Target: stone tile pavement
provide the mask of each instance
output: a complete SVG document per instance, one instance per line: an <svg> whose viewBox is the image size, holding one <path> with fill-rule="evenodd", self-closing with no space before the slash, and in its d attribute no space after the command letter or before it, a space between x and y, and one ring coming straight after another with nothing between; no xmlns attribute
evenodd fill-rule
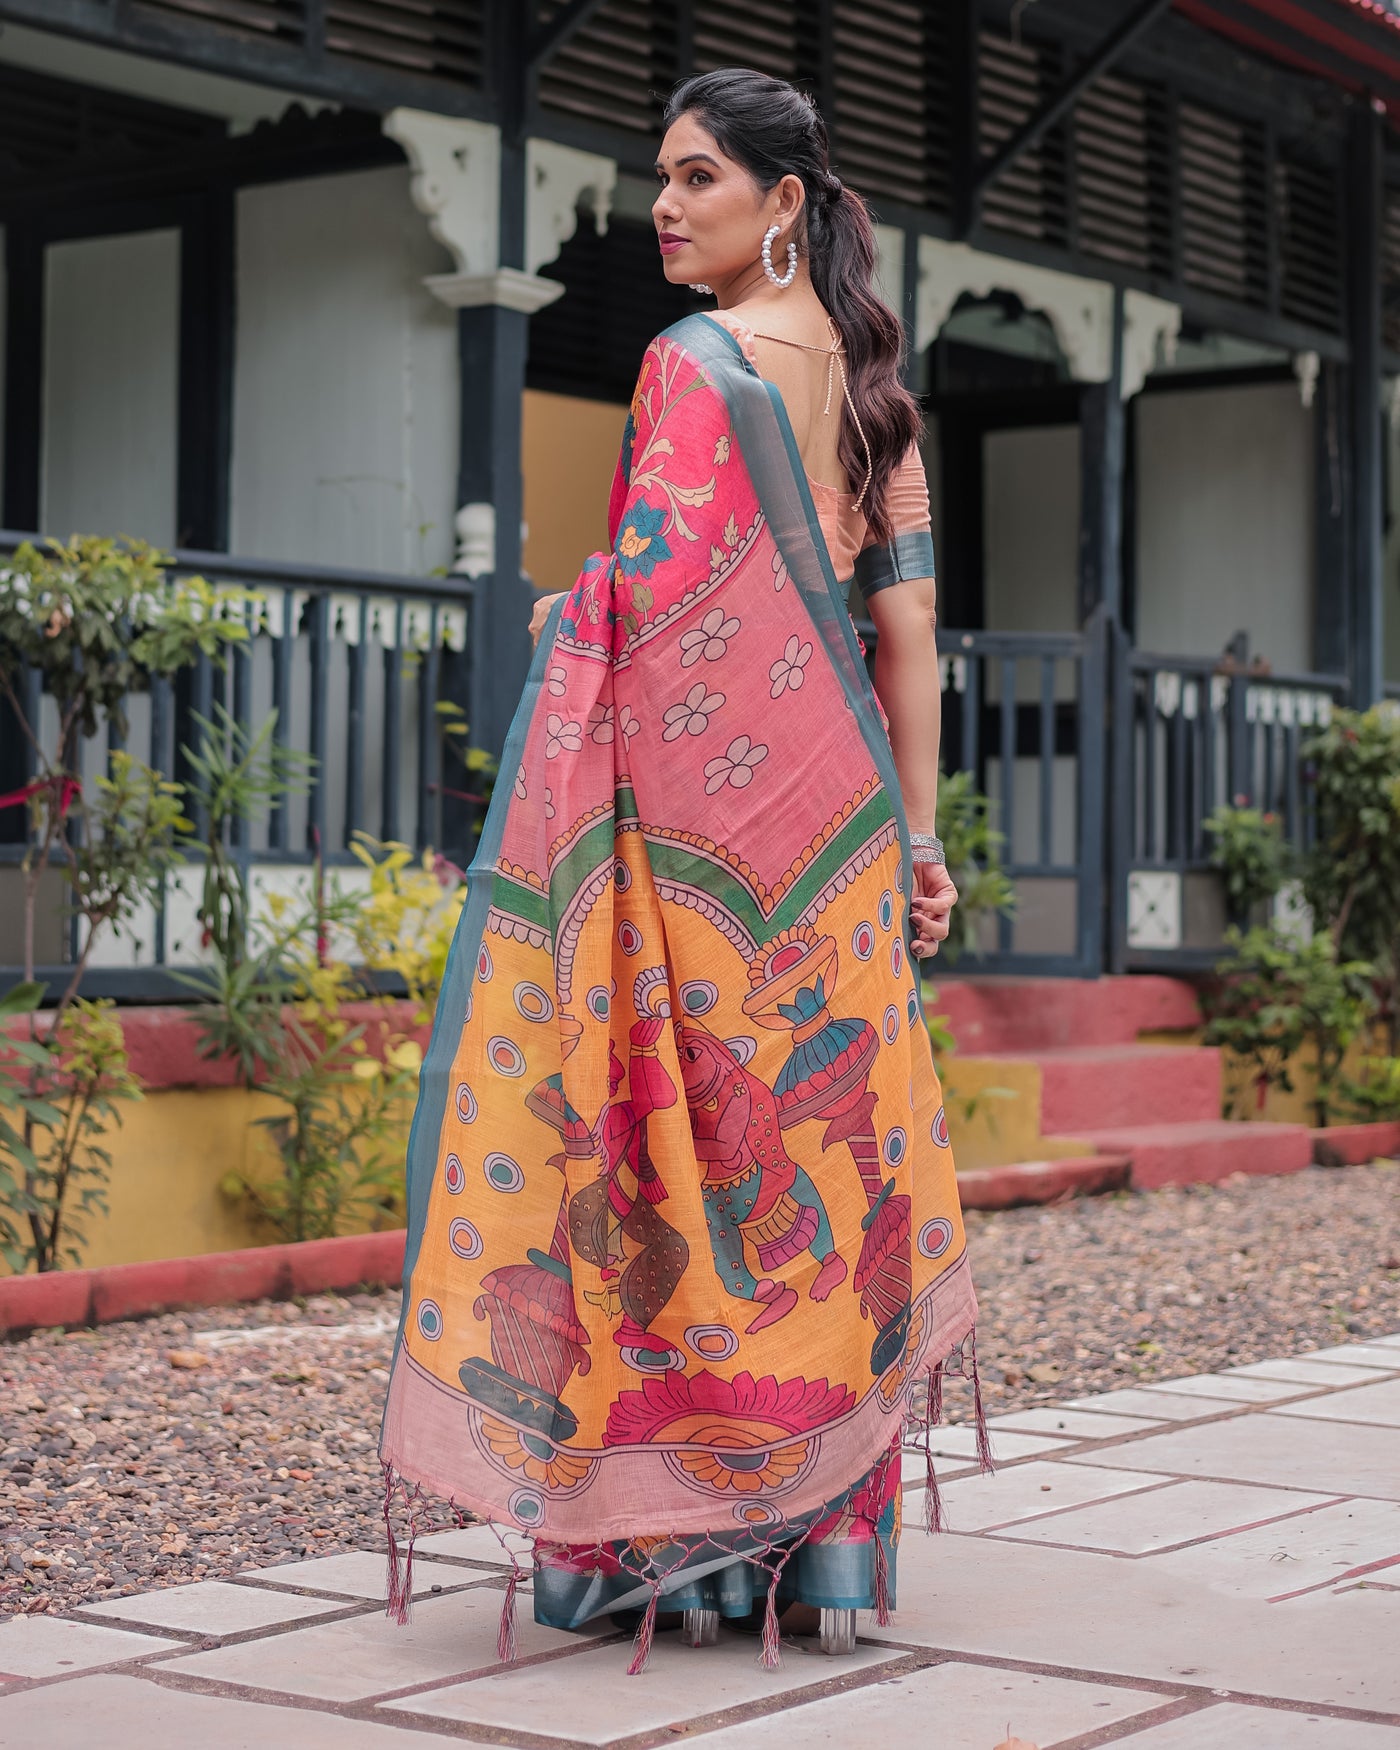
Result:
<svg viewBox="0 0 1400 1750"><path fill-rule="evenodd" d="M754 1640L727 1631L716 1648L691 1649L663 1631L646 1675L628 1680L629 1641L618 1633L568 1634L536 1627L522 1599L519 1662L496 1662L496 1623L507 1569L499 1545L483 1527L427 1537L419 1549L413 1622L401 1630L383 1616L381 1553L334 1555L0 1624L0 1748L56 1750L403 1750L449 1742L549 1750L582 1745L644 1750L696 1738L709 1750L930 1745L939 1750L989 1750L1010 1732L1047 1750L1400 1750L1400 1335L1008 1415L993 1423L1003 1468L990 1479L972 1470L969 1430L940 1429L933 1442L950 1533L934 1540L909 1529L900 1551L898 1612L885 1630L865 1618L854 1657L826 1659L809 1640L787 1641L780 1671L762 1669ZM909 1521L921 1519L922 1454L910 1454L905 1483Z"/></svg>

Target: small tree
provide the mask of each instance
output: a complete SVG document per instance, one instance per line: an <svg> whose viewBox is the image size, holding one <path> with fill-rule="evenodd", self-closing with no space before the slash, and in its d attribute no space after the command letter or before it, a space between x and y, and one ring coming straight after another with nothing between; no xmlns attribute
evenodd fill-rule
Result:
<svg viewBox="0 0 1400 1750"><path fill-rule="evenodd" d="M1226 933L1231 954L1217 969L1220 983L1204 995L1207 1018L1206 1043L1227 1047L1246 1063L1258 1107L1262 1107L1270 1087L1293 1091L1290 1062L1306 1044L1313 1048L1317 1079L1314 1103L1316 1125L1326 1126L1336 1096L1343 1059L1372 1014L1371 969L1363 962L1338 962L1332 939L1324 933L1301 945L1271 929L1259 928L1242 935L1235 929Z"/></svg>
<svg viewBox="0 0 1400 1750"><path fill-rule="evenodd" d="M939 953L951 965L966 951L977 952L977 931L982 918L1015 912L1015 888L1003 868L1002 855L1006 837L992 825L990 800L976 788L971 772L961 771L940 776L936 818L937 832L943 843L947 865L957 884L960 899L949 916L949 933Z"/></svg>
<svg viewBox="0 0 1400 1750"><path fill-rule="evenodd" d="M173 578L161 553L143 543L78 536L66 546L55 543L45 552L25 542L0 574L0 687L27 747L33 776L28 786L32 833L24 863L23 946L25 980L33 981L36 914L41 882L55 861L65 869L81 926L78 950L59 1008L73 998L100 933L128 922L141 898L153 892L177 855L176 838L185 828L177 788L126 754L113 755L109 780L100 780L96 799L83 793L78 743L110 723L124 736L126 698L187 667L202 656L220 661L230 644L246 639L247 591L216 589L202 578ZM30 721L26 681L31 675L58 709L55 732L46 741L39 718Z"/></svg>
<svg viewBox="0 0 1400 1750"><path fill-rule="evenodd" d="M1338 711L1307 743L1303 754L1312 767L1316 815L1316 838L1304 868L1304 890L1318 926L1329 931L1338 959L1364 960L1372 966L1380 1022L1386 1029L1391 1057L1400 1053L1400 713L1384 705L1362 713Z"/></svg>
<svg viewBox="0 0 1400 1750"><path fill-rule="evenodd" d="M1296 858L1292 845L1284 835L1279 815L1253 808L1220 806L1205 820L1205 829L1212 842L1210 863L1221 873L1231 914L1246 920L1257 906L1271 902L1296 875Z"/></svg>
<svg viewBox="0 0 1400 1750"><path fill-rule="evenodd" d="M10 1016L28 1016L28 1037L0 1062L10 1120L0 1132L0 1185L10 1212L1 1236L12 1268L52 1269L73 1252L77 1231L64 1209L73 1195L81 1208L100 1207L110 1160L95 1138L120 1116L117 1102L137 1097L118 1025L104 1005L78 1002L80 983L102 934L127 928L144 900L157 900L166 874L180 861L180 838L190 827L181 810L181 788L121 750L110 754L108 772L83 789L79 743L109 725L125 735L125 700L157 678L170 678L202 656L218 661L232 643L246 638L247 591L219 591L201 578L172 578L162 555L145 544L79 537L43 551L26 542L0 572L0 696L7 701L28 754L30 834L23 866L22 944L25 977ZM73 965L45 1028L36 1014L45 992L34 980L37 911L45 875L56 865L66 880L79 935ZM30 682L56 706L56 725L46 738L41 714L31 711Z"/></svg>

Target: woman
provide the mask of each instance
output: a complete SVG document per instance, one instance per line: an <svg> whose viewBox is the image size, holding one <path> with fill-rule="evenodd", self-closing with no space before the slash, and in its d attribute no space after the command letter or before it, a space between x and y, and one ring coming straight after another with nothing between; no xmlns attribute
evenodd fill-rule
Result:
<svg viewBox="0 0 1400 1750"><path fill-rule="evenodd" d="M699 1642L714 1638L719 1616L761 1619L766 1659L776 1661L780 1605L820 1608L829 1649L852 1644L855 1610L894 1604L902 1425L920 1380L935 1417L943 1371L964 1372L975 1314L943 1109L909 955L935 952L956 895L934 834L939 724L928 497L917 453L918 409L899 381L900 325L871 289L875 239L865 205L830 173L821 117L789 84L735 69L686 81L668 107L654 214L666 276L714 290L719 312L683 319L646 351L610 503L612 545L536 617L537 655L507 746L445 983L410 1146L405 1308L384 1421L386 1512L426 1491L534 1540L534 1615L562 1628L639 1610L639 1671L663 1600ZM873 694L844 600L853 571L880 634ZM391 1608L406 1611L409 1588L394 1563ZM509 1657L512 1584L500 1638Z"/></svg>

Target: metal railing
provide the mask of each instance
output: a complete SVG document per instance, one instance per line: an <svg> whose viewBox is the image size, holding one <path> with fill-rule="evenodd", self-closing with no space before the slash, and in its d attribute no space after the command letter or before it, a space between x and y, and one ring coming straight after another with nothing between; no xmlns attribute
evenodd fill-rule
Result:
<svg viewBox="0 0 1400 1750"><path fill-rule="evenodd" d="M78 748L78 778L90 783L119 746L178 780L188 769L183 749L195 743L195 715L208 719L219 704L245 729L257 730L274 710L276 741L311 758L306 782L259 822L236 822L231 846L250 873L313 862L347 863L356 832L441 850L456 861L468 861L479 807L456 779L444 781L439 700L452 700L470 722L475 583L466 577L412 578L183 550L173 555L172 571L258 592L246 611L249 635L222 666L204 658L174 681L159 680L127 701L125 734L112 724ZM95 966L85 987L96 993L145 998L166 994L171 982L160 970L182 957L170 926L181 899L172 893L151 918L139 964ZM0 879L26 856L27 814L16 808L0 816ZM32 673L26 680L27 712L53 742L57 714ZM32 774L27 751L12 744L9 755L20 783ZM0 554L9 554L25 536L0 531ZM0 966L0 982L16 976L15 968Z"/></svg>
<svg viewBox="0 0 1400 1750"><path fill-rule="evenodd" d="M942 695L942 762L945 772L967 772L992 805L994 823L1003 836L1003 865L1017 888L1016 913L998 917L980 935L978 957L962 966L964 971L1089 976L1102 969L1107 626L1097 619L1082 633L1050 634L938 629ZM873 626L861 624L872 658L876 640Z"/></svg>
<svg viewBox="0 0 1400 1750"><path fill-rule="evenodd" d="M1309 785L1301 750L1310 731L1329 722L1333 709L1347 702L1346 678L1328 674L1275 674L1246 661L1162 656L1131 649L1121 631L1116 637L1113 719L1114 763L1110 879L1114 967L1206 963L1218 957L1215 938L1225 918L1218 888L1199 881L1211 871L1207 819L1221 805L1250 806L1277 815L1286 836L1301 849L1310 844L1312 825ZM1193 892L1201 915L1193 921Z"/></svg>

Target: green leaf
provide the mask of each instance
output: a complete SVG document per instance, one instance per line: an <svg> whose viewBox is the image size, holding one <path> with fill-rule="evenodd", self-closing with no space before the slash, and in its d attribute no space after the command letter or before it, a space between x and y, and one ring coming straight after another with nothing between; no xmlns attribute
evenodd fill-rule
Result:
<svg viewBox="0 0 1400 1750"><path fill-rule="evenodd" d="M47 986L37 982L22 982L14 985L0 999L0 1020L34 1012L42 1002Z"/></svg>

